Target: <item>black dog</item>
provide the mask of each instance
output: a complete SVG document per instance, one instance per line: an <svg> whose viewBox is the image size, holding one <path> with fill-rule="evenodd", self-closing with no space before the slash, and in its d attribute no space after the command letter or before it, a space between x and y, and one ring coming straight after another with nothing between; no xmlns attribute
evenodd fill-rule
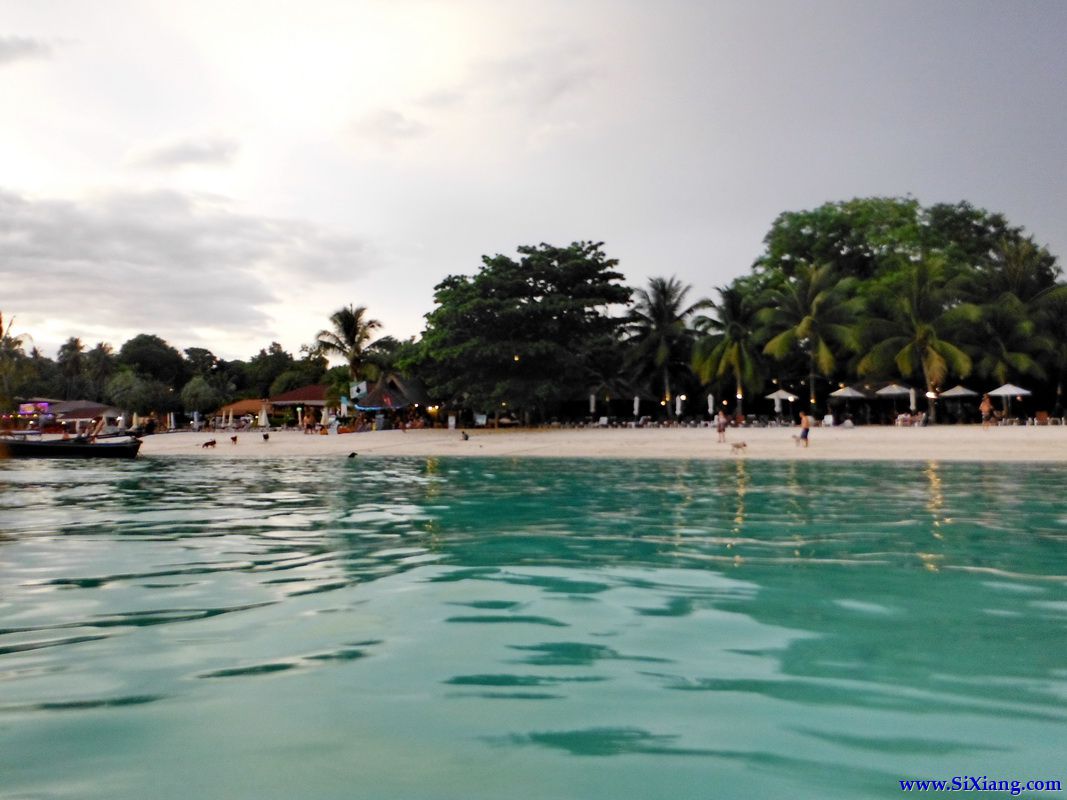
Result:
<svg viewBox="0 0 1067 800"><path fill-rule="evenodd" d="M235 435L230 437L231 443L235 445L236 445L238 440L238 437L239 436Z"/></svg>
<svg viewBox="0 0 1067 800"><path fill-rule="evenodd" d="M212 439L207 441L202 444L202 448L212 448L216 447L216 440Z"/></svg>
<svg viewBox="0 0 1067 800"><path fill-rule="evenodd" d="M262 437L264 441L268 441L269 439L269 433L264 432L262 435Z"/></svg>

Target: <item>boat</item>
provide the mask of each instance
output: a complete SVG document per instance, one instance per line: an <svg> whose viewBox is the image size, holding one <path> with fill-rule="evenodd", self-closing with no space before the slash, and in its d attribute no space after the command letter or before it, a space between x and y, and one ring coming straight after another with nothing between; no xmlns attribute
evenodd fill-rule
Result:
<svg viewBox="0 0 1067 800"><path fill-rule="evenodd" d="M64 439L39 439L15 436L0 437L0 458L117 458L132 459L136 457L142 443L140 439L131 437L120 441L101 441L83 437Z"/></svg>

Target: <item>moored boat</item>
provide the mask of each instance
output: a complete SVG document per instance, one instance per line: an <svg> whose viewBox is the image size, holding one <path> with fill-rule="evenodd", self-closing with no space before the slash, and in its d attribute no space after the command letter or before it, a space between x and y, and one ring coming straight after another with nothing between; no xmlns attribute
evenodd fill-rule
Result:
<svg viewBox="0 0 1067 800"><path fill-rule="evenodd" d="M120 458L131 459L136 457L141 445L140 439L131 438L120 441L95 441L81 437L69 439L35 439L11 436L0 438L0 458Z"/></svg>

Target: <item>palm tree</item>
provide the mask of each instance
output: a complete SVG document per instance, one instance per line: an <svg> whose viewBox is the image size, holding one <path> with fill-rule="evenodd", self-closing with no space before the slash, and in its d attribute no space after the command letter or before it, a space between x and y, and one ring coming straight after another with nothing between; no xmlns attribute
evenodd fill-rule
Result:
<svg viewBox="0 0 1067 800"><path fill-rule="evenodd" d="M636 289L636 302L630 313L626 328L633 346L631 361L639 371L661 385L663 398L668 408L668 414L674 416L671 405L672 389L688 370L694 334L686 322L696 311L708 306L710 301L700 300L686 307L685 299L691 287L683 284L674 277L667 279L658 277L650 279L648 289Z"/></svg>
<svg viewBox="0 0 1067 800"><path fill-rule="evenodd" d="M817 372L825 376L832 375L837 363L833 345L854 349L858 347L852 324L858 309L858 301L847 298L846 294L853 282L851 278L838 281L831 265L817 266L802 264L784 285L770 290L759 315L771 337L762 351L778 360L785 359L798 347L805 353L809 366L809 405L814 406L816 402L815 383Z"/></svg>
<svg viewBox="0 0 1067 800"><path fill-rule="evenodd" d="M83 374L85 369L84 358L84 346L78 337L71 337L59 348L56 359L63 381L64 399L70 400L75 398L80 394L85 383Z"/></svg>
<svg viewBox="0 0 1067 800"><path fill-rule="evenodd" d="M25 334L15 335L11 332L14 321L13 317L4 325L2 312L0 312L0 407L6 410L13 401L13 395L19 382L26 371L27 359L24 349L24 343L30 338Z"/></svg>
<svg viewBox="0 0 1067 800"><path fill-rule="evenodd" d="M929 414L932 422L935 414L933 392L952 372L964 378L972 370L972 361L960 346L949 340L963 324L978 322L980 311L975 305L955 302L955 293L945 285L943 260L936 258L924 258L913 264L904 291L889 302L889 318L869 320L869 329L877 342L860 361L857 367L860 374L889 374L894 366L905 378L920 373L927 390Z"/></svg>
<svg viewBox="0 0 1067 800"><path fill-rule="evenodd" d="M1035 356L1054 352L1055 346L1052 337L1038 332L1035 317L1025 303L1013 294L1005 293L996 302L983 306L980 310L979 324L975 328L977 344L974 351L976 374L990 378L1000 383L1006 383L1013 375L1028 375L1041 380L1047 379L1046 372Z"/></svg>
<svg viewBox="0 0 1067 800"><path fill-rule="evenodd" d="M330 318L334 329L320 331L317 335L316 347L321 353L340 355L347 361L350 376L354 381L360 377L367 347L373 332L381 327L381 322L366 318L366 307L349 305L335 312Z"/></svg>
<svg viewBox="0 0 1067 800"><path fill-rule="evenodd" d="M692 366L702 384L731 377L736 387L737 414L743 413L743 396L745 386L756 392L762 388L764 377L756 335L755 314L750 297L736 287L718 288L721 300L708 306L715 311L713 315L696 317L693 327L705 334L697 340L693 349Z"/></svg>

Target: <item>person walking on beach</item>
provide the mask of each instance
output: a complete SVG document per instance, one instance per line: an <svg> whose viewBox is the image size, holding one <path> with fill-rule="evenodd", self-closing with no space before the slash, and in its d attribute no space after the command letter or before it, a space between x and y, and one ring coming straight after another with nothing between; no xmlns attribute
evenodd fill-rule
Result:
<svg viewBox="0 0 1067 800"><path fill-rule="evenodd" d="M805 412L801 411L800 414L800 419L801 433L799 437L794 436L796 445L799 446L803 443L803 447L807 448L809 444L809 436L811 424L811 419Z"/></svg>
<svg viewBox="0 0 1067 800"><path fill-rule="evenodd" d="M717 442L721 443L725 443L726 439L726 430L728 423L728 419L724 412L720 409L716 418Z"/></svg>
<svg viewBox="0 0 1067 800"><path fill-rule="evenodd" d="M987 429L991 426L993 417L993 406L989 393L984 394L981 402L979 406L979 410L981 414L983 429Z"/></svg>

